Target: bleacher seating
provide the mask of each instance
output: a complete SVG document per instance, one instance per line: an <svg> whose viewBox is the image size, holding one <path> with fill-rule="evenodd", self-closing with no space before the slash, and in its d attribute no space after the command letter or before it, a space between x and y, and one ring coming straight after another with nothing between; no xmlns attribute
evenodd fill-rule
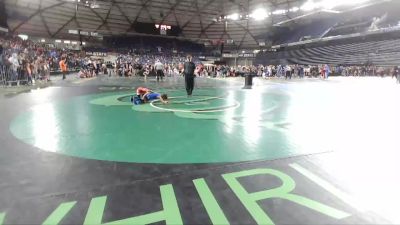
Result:
<svg viewBox="0 0 400 225"><path fill-rule="evenodd" d="M127 48L131 49L142 50L151 53L157 53L159 46L163 52L168 51L172 51L174 48L177 52L194 53L199 53L205 51L204 45L185 40L181 40L179 39L162 37L144 36L131 36L127 37L123 36L118 36L114 37L105 37L103 43L105 47L116 49L127 49Z"/></svg>
<svg viewBox="0 0 400 225"><path fill-rule="evenodd" d="M305 64L312 65L321 64L350 65L358 65L369 64L387 66L400 65L400 39L392 39L390 40L382 40L366 41L362 42L358 41L344 44L333 44L321 43L317 46L307 46L305 45L290 49L286 49L282 51L262 53L258 55L256 62L259 64L285 64L282 62L287 62L295 64Z"/></svg>

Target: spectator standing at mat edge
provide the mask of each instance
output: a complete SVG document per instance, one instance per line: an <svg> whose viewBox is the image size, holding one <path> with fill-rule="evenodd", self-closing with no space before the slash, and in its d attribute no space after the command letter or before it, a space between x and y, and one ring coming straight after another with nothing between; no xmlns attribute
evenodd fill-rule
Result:
<svg viewBox="0 0 400 225"><path fill-rule="evenodd" d="M284 70L285 72L285 79L292 79L292 68L288 65L287 65Z"/></svg>
<svg viewBox="0 0 400 225"><path fill-rule="evenodd" d="M17 53L13 53L11 57L8 60L11 65L12 71L12 80L15 81L18 79L18 70L20 66L20 65Z"/></svg>
<svg viewBox="0 0 400 225"><path fill-rule="evenodd" d="M397 83L400 83L400 70L398 66L395 66L393 69L393 76L391 77L395 77L397 79Z"/></svg>
<svg viewBox="0 0 400 225"><path fill-rule="evenodd" d="M184 65L184 71L183 71L185 79L185 85L188 97L191 97L194 87L194 72L196 67L194 63L192 61L193 59L191 55L187 55L187 60Z"/></svg>
<svg viewBox="0 0 400 225"><path fill-rule="evenodd" d="M67 67L66 58L64 57L62 57L61 61L59 63L60 69L62 73L63 77L63 81L64 80L66 79Z"/></svg>
<svg viewBox="0 0 400 225"><path fill-rule="evenodd" d="M329 65L325 64L324 67L323 71L324 69L324 79L328 79L331 72Z"/></svg>

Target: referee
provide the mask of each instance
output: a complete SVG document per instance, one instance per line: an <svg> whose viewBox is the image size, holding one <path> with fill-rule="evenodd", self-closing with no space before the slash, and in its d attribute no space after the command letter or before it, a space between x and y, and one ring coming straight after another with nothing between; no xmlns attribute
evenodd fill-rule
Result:
<svg viewBox="0 0 400 225"><path fill-rule="evenodd" d="M159 79L163 80L163 73L164 65L158 60L157 60L154 66L154 67L156 71L156 72L157 81L161 80Z"/></svg>
<svg viewBox="0 0 400 225"><path fill-rule="evenodd" d="M194 77L195 65L192 61L193 57L190 55L187 56L187 60L184 64L184 71L183 71L185 78L185 85L188 97L192 96L192 94L194 87Z"/></svg>

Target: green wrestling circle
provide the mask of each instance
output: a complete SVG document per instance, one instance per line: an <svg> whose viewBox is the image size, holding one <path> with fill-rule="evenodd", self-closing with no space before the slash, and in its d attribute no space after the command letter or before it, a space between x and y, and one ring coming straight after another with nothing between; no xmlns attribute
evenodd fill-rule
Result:
<svg viewBox="0 0 400 225"><path fill-rule="evenodd" d="M117 98L118 101L123 102L130 103L131 101L131 99L132 95L126 95L128 96L124 96Z"/></svg>
<svg viewBox="0 0 400 225"><path fill-rule="evenodd" d="M151 106L157 109L171 112L192 113L199 113L218 112L222 112L230 109L234 109L240 107L240 103L234 100L230 102L226 100L226 99L222 97L206 96L197 96L187 97L179 96L170 98L168 104L164 104L159 101L155 101L150 103Z"/></svg>
<svg viewBox="0 0 400 225"><path fill-rule="evenodd" d="M297 143L285 141L285 126L278 122L285 120L284 105L287 98L283 96L270 94L255 98L247 92L241 91L235 91L225 92L213 89L203 89L196 92L200 95L188 99L183 91L164 91L170 95L170 104L163 104L157 101L150 104L134 105L130 102L131 92L107 93L76 97L66 101L52 102L35 106L15 117L10 126L10 130L14 136L23 142L45 151L71 156L90 159L123 162L146 163L181 164L192 163L218 163L273 159L313 152L312 147L301 151L293 146Z"/></svg>

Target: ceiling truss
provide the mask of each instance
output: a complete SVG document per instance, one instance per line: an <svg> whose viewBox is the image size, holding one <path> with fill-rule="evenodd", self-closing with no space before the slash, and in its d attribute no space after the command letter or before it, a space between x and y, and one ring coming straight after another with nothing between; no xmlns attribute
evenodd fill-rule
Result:
<svg viewBox="0 0 400 225"><path fill-rule="evenodd" d="M267 32L273 21L271 17L264 22L246 21L230 21L226 24L214 20L221 15L227 15L234 12L248 13L256 7L266 7L270 9L278 9L299 4L305 0L108 0L97 0L99 8L86 7L70 0L5 0L8 15L10 31L20 33L35 33L35 30L44 37L61 38L68 35L68 29L74 28L80 30L98 32L104 35L117 35L132 34L134 24L138 21L179 26L182 30L182 36L189 39L204 40L221 40L232 39L235 48L258 47L257 35ZM282 19L290 19L290 15L282 15ZM26 11L31 11L27 16ZM38 26L41 22L42 26ZM275 20L280 18L273 18Z"/></svg>

